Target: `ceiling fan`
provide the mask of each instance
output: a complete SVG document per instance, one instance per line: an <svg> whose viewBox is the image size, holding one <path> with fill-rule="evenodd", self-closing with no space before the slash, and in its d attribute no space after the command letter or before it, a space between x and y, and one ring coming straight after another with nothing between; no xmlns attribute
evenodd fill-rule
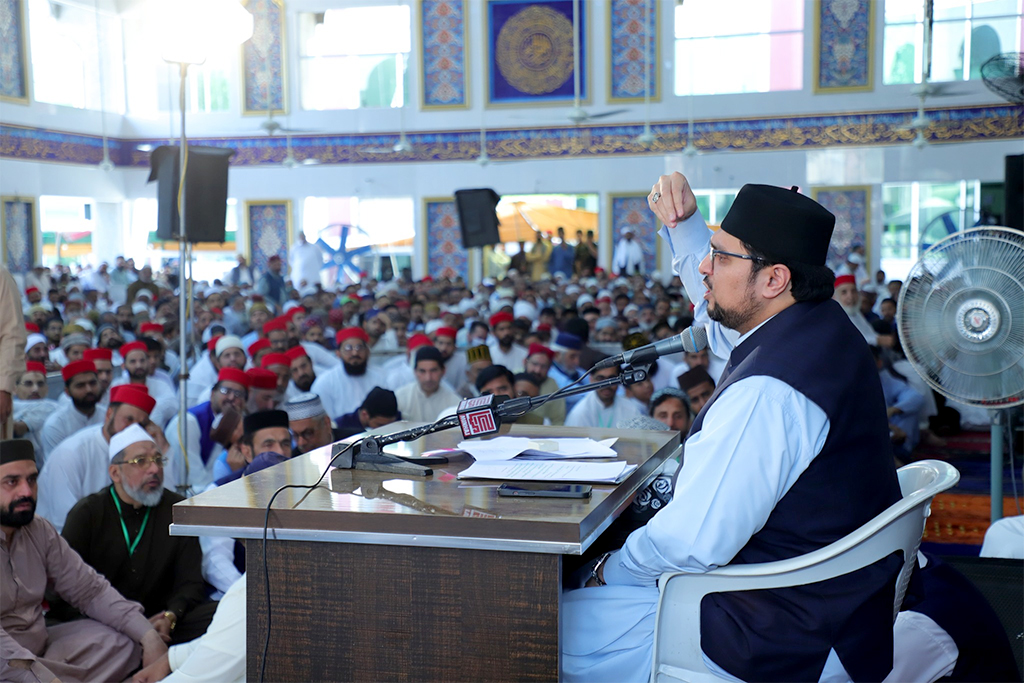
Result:
<svg viewBox="0 0 1024 683"><path fill-rule="evenodd" d="M579 0L573 0L573 69L574 91L574 104L568 115L569 120L575 125L580 125L591 120L609 117L628 112L628 109L623 108L594 113L589 113L581 107L580 56L580 25Z"/></svg>

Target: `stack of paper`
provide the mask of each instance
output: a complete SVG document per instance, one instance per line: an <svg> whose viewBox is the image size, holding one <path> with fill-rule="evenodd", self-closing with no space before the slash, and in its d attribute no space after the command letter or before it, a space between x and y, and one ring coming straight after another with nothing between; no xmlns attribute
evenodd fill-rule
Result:
<svg viewBox="0 0 1024 683"><path fill-rule="evenodd" d="M617 454L612 447L617 439L613 438L598 442L588 438L568 438L534 439L522 437L497 437L489 440L466 440L458 444L458 449L468 452L477 462L504 461L515 459L548 460L564 460L586 458L616 458Z"/></svg>
<svg viewBox="0 0 1024 683"><path fill-rule="evenodd" d="M574 482L606 484L618 483L625 479L637 466L625 462L595 463L574 461L570 462L518 460L513 460L476 462L471 466L457 475L461 479L484 479L559 482Z"/></svg>

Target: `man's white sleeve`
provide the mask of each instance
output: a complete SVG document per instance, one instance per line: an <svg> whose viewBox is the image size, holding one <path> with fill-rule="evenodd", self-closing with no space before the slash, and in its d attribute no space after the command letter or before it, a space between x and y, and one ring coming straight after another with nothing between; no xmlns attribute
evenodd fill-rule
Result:
<svg viewBox="0 0 1024 683"><path fill-rule="evenodd" d="M708 409L701 430L686 441L684 463L676 484L673 500L641 528L631 534L622 548L604 564L604 578L607 583L653 586L662 573L673 571L703 572L728 563L765 523L775 506L820 451L828 434L829 421L820 407L782 381L764 375L745 378L728 387Z"/></svg>
<svg viewBox="0 0 1024 683"><path fill-rule="evenodd" d="M196 683L200 682L221 683L246 680L246 580L243 574L240 579L230 588L220 602L205 634L191 642L171 647L168 651L168 660L172 673L163 680L170 683Z"/></svg>

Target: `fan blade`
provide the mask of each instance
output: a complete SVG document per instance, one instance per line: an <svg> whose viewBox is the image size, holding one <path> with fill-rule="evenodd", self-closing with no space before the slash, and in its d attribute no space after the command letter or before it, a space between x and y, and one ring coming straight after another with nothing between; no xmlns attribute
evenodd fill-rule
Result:
<svg viewBox="0 0 1024 683"><path fill-rule="evenodd" d="M587 115L589 119L595 119L609 117L628 112L628 109L618 109L614 110L611 110Z"/></svg>

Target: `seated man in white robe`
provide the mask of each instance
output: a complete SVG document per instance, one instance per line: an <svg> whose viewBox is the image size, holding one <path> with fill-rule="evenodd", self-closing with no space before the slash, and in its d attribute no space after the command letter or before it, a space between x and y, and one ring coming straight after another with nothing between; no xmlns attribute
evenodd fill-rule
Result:
<svg viewBox="0 0 1024 683"><path fill-rule="evenodd" d="M438 416L444 410L458 405L462 398L441 381L446 373L442 355L437 349L430 345L423 345L416 350L414 367L415 381L400 388L395 392L399 409L406 420L417 422L433 422Z"/></svg>
<svg viewBox="0 0 1024 683"><path fill-rule="evenodd" d="M565 427L588 427L610 429L629 419L643 414L637 406L636 402L627 397L617 395L618 386L613 385L587 393L572 409L566 417ZM589 383L594 384L604 380L616 377L620 374L620 367L614 366L593 371L589 377Z"/></svg>
<svg viewBox="0 0 1024 683"><path fill-rule="evenodd" d="M27 360L25 371L17 374L15 380L12 418L14 422L14 437L31 441L36 452L41 450L39 443L43 426L47 418L53 413L57 406L57 402L46 397L48 391L45 366L41 363Z"/></svg>
<svg viewBox="0 0 1024 683"><path fill-rule="evenodd" d="M317 377L312 386L312 391L320 396L326 411L331 418L335 419L356 409L373 387L388 388L385 378L376 370L368 366L371 355L369 344L370 336L360 327L348 327L337 332L338 354L342 362L341 366Z"/></svg>

